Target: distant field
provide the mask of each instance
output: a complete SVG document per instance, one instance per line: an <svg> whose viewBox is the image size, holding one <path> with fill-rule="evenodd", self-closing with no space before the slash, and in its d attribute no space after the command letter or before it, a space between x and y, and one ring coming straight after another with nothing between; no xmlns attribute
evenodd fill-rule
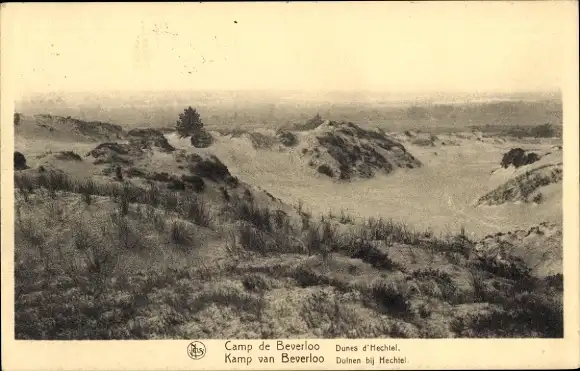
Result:
<svg viewBox="0 0 580 371"><path fill-rule="evenodd" d="M251 96L245 97L242 92L237 95L203 96L182 97L161 96L145 101L122 97L105 99L101 97L77 101L73 98L48 100L34 99L24 100L16 104L16 110L25 114L45 113L64 116L70 116L84 120L108 121L127 127L152 127L159 128L172 127L179 112L190 105L199 109L207 128L214 130L220 130L240 127L245 129L286 127L300 124L317 113L328 119L352 121L364 126L378 126L388 131L417 130L443 132L463 131L475 127L535 126L549 123L556 127L562 127L562 105L559 100L540 97L534 100L524 99L496 101L491 99L470 103L466 100L448 103L433 103L422 101L393 101L356 97L349 101L347 97L320 97L312 102L299 97Z"/></svg>

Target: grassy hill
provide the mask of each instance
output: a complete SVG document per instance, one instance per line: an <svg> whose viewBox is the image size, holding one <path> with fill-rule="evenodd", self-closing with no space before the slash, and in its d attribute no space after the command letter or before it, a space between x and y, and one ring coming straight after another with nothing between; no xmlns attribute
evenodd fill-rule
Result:
<svg viewBox="0 0 580 371"><path fill-rule="evenodd" d="M497 254L499 244L492 235L477 241L464 231L443 236L384 218L356 218L346 213L316 217L301 204L292 205L234 176L210 148L164 148L147 139L157 135L136 140L94 141L85 144L86 152L65 156L42 154L51 161L29 160L29 169L15 171L15 306L16 339L128 339L386 337L425 338L473 337L563 337L563 278L556 266L561 263L554 255L549 271L535 269L537 258L527 261L516 254ZM561 249L561 233L535 234L534 245L548 244L554 249ZM527 236L520 233L509 243L528 243ZM63 152L69 152L65 144L57 143Z"/></svg>

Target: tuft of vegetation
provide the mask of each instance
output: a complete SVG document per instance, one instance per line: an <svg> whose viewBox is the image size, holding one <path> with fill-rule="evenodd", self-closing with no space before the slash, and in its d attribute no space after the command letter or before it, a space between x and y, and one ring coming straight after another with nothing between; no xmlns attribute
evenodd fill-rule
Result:
<svg viewBox="0 0 580 371"><path fill-rule="evenodd" d="M323 164L319 166L318 165L317 170L318 172L325 175L329 177L333 177L334 173L331 168L328 165L324 164Z"/></svg>
<svg viewBox="0 0 580 371"><path fill-rule="evenodd" d="M210 159L205 159L197 158L195 162L189 165L190 172L199 176L209 179L213 181L223 181L231 176L227 167L216 157L212 155Z"/></svg>
<svg viewBox="0 0 580 371"><path fill-rule="evenodd" d="M67 160L78 161L82 161L82 160L81 156L72 151L60 151L55 157L60 160Z"/></svg>
<svg viewBox="0 0 580 371"><path fill-rule="evenodd" d="M205 183L201 177L196 175L182 175L181 180L186 183L190 184L195 192L199 193L203 191L205 188Z"/></svg>
<svg viewBox="0 0 580 371"><path fill-rule="evenodd" d="M15 151L14 154L14 170L23 170L28 168L25 157L21 152Z"/></svg>
<svg viewBox="0 0 580 371"><path fill-rule="evenodd" d="M501 165L504 169L512 165L517 168L534 163L540 159L540 156L533 152L527 153L521 148L514 148L504 154L502 158Z"/></svg>
<svg viewBox="0 0 580 371"><path fill-rule="evenodd" d="M386 312L395 316L408 316L411 312L409 301L401 291L399 287L395 284L378 280L372 284L370 291L373 299L377 302L381 310Z"/></svg>
<svg viewBox="0 0 580 371"><path fill-rule="evenodd" d="M183 211L188 220L195 224L202 226L207 227L211 226L212 222L212 217L207 203L203 201L200 197L192 196L187 196L183 202Z"/></svg>
<svg viewBox="0 0 580 371"><path fill-rule="evenodd" d="M183 223L175 220L171 223L170 230L170 239L172 243L179 245L187 245L191 244L192 238L189 233L187 226Z"/></svg>
<svg viewBox="0 0 580 371"><path fill-rule="evenodd" d="M324 123L324 121L318 112L315 116L309 119L303 124L301 124L295 125L294 130L302 131L306 131L315 129L319 126Z"/></svg>

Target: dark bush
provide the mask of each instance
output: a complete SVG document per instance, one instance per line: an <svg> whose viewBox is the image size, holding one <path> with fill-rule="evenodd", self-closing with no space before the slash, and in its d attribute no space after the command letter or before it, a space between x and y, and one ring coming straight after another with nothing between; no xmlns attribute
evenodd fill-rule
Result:
<svg viewBox="0 0 580 371"><path fill-rule="evenodd" d="M172 179L167 186L168 189L173 190L185 190L186 188L185 184L182 180L176 179Z"/></svg>
<svg viewBox="0 0 580 371"><path fill-rule="evenodd" d="M162 173L155 173L149 176L148 179L155 181L165 182L169 182L171 179L170 175L169 174L165 172L160 172Z"/></svg>
<svg viewBox="0 0 580 371"><path fill-rule="evenodd" d="M191 184L195 192L202 192L205 188L205 183L202 178L196 175L182 175L181 180L184 182Z"/></svg>
<svg viewBox="0 0 580 371"><path fill-rule="evenodd" d="M310 130L316 129L319 126L324 123L324 121L321 116L317 113L315 116L308 120L303 124L299 124L295 125L295 130L305 131Z"/></svg>
<svg viewBox="0 0 580 371"><path fill-rule="evenodd" d="M227 176L225 181L227 185L233 188L235 188L239 185L239 181L237 177L231 176Z"/></svg>
<svg viewBox="0 0 580 371"><path fill-rule="evenodd" d="M383 282L376 282L371 288L371 294L379 305L387 312L397 316L405 316L411 314L410 305L408 301L399 290L396 286Z"/></svg>
<svg viewBox="0 0 580 371"><path fill-rule="evenodd" d="M191 136L190 140L192 145L197 148L206 148L210 146L213 142L213 138L210 133L202 129L197 132Z"/></svg>
<svg viewBox="0 0 580 371"><path fill-rule="evenodd" d="M298 142L296 135L289 131L285 130L279 130L277 134L278 137L281 143L285 146L290 147L294 146L299 143Z"/></svg>
<svg viewBox="0 0 580 371"><path fill-rule="evenodd" d="M226 188L222 187L220 187L220 189L222 193L223 197L226 202L229 202L231 198Z"/></svg>
<svg viewBox="0 0 580 371"><path fill-rule="evenodd" d="M26 159L24 155L21 153L17 151L15 151L14 154L14 169L16 170L20 170L27 169L28 167L26 163Z"/></svg>
<svg viewBox="0 0 580 371"><path fill-rule="evenodd" d="M115 169L115 179L119 181L121 181L123 180L123 176L121 167L119 166L118 165Z"/></svg>
<svg viewBox="0 0 580 371"><path fill-rule="evenodd" d="M333 177L333 175L334 175L332 170L328 165L324 164L319 166L318 165L317 171L322 174L326 175L329 177Z"/></svg>
<svg viewBox="0 0 580 371"><path fill-rule="evenodd" d="M531 164L539 160L540 156L532 152L527 154L523 149L519 148L514 148L516 149L512 149L506 153L504 155L501 162L502 167L506 168L512 165L518 168L526 165Z"/></svg>
<svg viewBox="0 0 580 371"><path fill-rule="evenodd" d="M531 129L531 133L534 137L539 138L548 138L556 136L556 132L551 124L547 123L546 124L535 126L535 127Z"/></svg>
<svg viewBox="0 0 580 371"><path fill-rule="evenodd" d="M81 156L72 151L63 151L59 153L55 156L55 157L60 160L65 160L82 161L82 160Z"/></svg>
<svg viewBox="0 0 580 371"><path fill-rule="evenodd" d="M132 177L143 177L146 175L145 172L137 168L134 167L130 167L126 172L127 176Z"/></svg>
<svg viewBox="0 0 580 371"><path fill-rule="evenodd" d="M202 160L190 166L189 169L191 172L198 175L209 179L215 181L225 180L230 174L228 169L217 157L213 156L210 160Z"/></svg>

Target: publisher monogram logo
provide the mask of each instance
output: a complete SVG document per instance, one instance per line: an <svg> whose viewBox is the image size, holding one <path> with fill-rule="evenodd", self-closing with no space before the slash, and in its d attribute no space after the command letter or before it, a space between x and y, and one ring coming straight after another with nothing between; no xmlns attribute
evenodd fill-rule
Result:
<svg viewBox="0 0 580 371"><path fill-rule="evenodd" d="M204 357L206 353L206 348L204 344L198 341L194 341L189 344L187 348L187 352L190 358L195 359L193 360L198 360Z"/></svg>

